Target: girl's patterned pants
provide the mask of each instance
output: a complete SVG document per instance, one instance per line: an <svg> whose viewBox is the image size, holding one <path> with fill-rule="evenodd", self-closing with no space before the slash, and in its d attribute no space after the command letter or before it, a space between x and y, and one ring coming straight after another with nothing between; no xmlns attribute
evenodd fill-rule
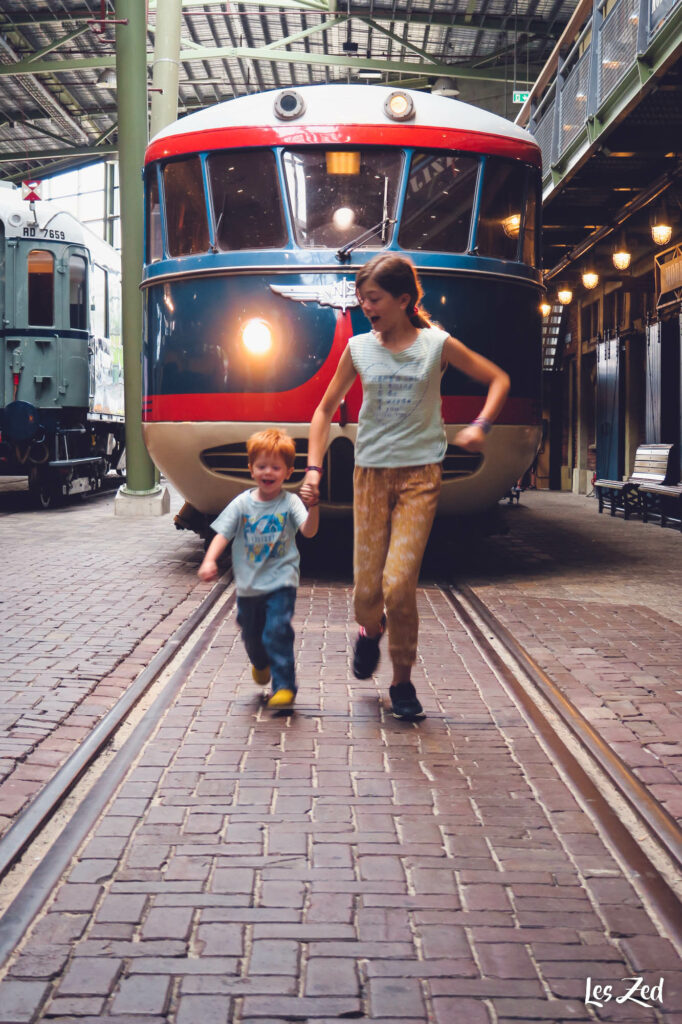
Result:
<svg viewBox="0 0 682 1024"><path fill-rule="evenodd" d="M378 468L356 467L354 473L354 606L356 620L371 636L379 633L384 607L387 615L389 656L394 664L411 665L416 661L418 622L416 591L423 556L434 518L441 484L441 464L436 464L398 468Z"/></svg>

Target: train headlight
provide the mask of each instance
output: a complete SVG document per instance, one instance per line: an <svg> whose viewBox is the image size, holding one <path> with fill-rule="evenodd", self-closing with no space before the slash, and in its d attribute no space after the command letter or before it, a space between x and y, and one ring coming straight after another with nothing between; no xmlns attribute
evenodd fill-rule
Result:
<svg viewBox="0 0 682 1024"><path fill-rule="evenodd" d="M255 318L246 322L242 330L242 340L245 347L250 354L259 356L264 355L269 351L272 346L273 338L272 331L268 323L264 320L260 318Z"/></svg>
<svg viewBox="0 0 682 1024"><path fill-rule="evenodd" d="M274 113L277 118L285 121L294 119L302 115L305 110L305 104L301 95L296 90L284 90L276 97L274 105Z"/></svg>
<svg viewBox="0 0 682 1024"><path fill-rule="evenodd" d="M384 111L392 120L399 121L405 121L414 117L415 111L414 103L412 97L405 92L399 91L393 91L387 98L384 104Z"/></svg>

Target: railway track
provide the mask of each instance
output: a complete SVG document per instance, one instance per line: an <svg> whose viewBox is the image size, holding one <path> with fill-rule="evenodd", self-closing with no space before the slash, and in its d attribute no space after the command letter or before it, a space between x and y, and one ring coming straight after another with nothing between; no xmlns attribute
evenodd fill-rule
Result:
<svg viewBox="0 0 682 1024"><path fill-rule="evenodd" d="M0 841L0 970L63 874L134 760L210 645L234 599L230 573L225 575L187 622L174 635L124 695ZM682 834L678 826L513 637L469 588L440 585L454 618L468 634L507 692L521 710L535 739L543 746L579 804L588 813L663 934L682 952ZM302 707L297 714L317 714Z"/></svg>
<svg viewBox="0 0 682 1024"><path fill-rule="evenodd" d="M0 840L0 968L42 905L135 757L143 747L160 717L173 701L193 668L212 641L225 613L232 607L235 597L229 568L193 614L179 628L33 801L20 813L12 826Z"/></svg>
<svg viewBox="0 0 682 1024"><path fill-rule="evenodd" d="M442 586L442 590L457 618L469 633L500 680L522 711L525 718L563 776L577 800L594 821L630 880L678 950L682 952L682 831L674 820L540 666L469 587Z"/></svg>

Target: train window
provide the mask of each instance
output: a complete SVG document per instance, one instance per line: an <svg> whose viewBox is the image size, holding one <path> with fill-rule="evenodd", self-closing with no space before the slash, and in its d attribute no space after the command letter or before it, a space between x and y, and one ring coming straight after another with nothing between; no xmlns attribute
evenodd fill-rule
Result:
<svg viewBox="0 0 682 1024"><path fill-rule="evenodd" d="M388 225L382 226L382 220L395 217L397 189L402 167L402 153L394 149L328 150L308 149L290 149L284 153L283 160L296 240L302 247L339 248L376 226L377 231L361 243L361 247L380 248L391 239Z"/></svg>
<svg viewBox="0 0 682 1024"><path fill-rule="evenodd" d="M170 256L180 256L209 251L209 235L201 163L197 156L170 162L164 166L163 175L168 251Z"/></svg>
<svg viewBox="0 0 682 1024"><path fill-rule="evenodd" d="M537 243L537 219L536 176L532 168L517 161L497 157L487 156L485 164L477 238L477 248L479 255L508 260L519 260L519 237L523 219L524 225L524 238L522 248L523 260L534 266L536 262L535 251ZM525 217L521 217L526 203Z"/></svg>
<svg viewBox="0 0 682 1024"><path fill-rule="evenodd" d="M51 252L42 250L31 250L28 255L28 324L34 326L50 326L54 324L54 256Z"/></svg>
<svg viewBox="0 0 682 1024"><path fill-rule="evenodd" d="M70 329L86 330L88 322L87 317L87 270L85 258L77 255L71 255L69 259L69 295Z"/></svg>
<svg viewBox="0 0 682 1024"><path fill-rule="evenodd" d="M466 252L469 246L470 228L479 161L478 157L451 152L417 153L413 154L398 241L403 248L449 252Z"/></svg>
<svg viewBox="0 0 682 1024"><path fill-rule="evenodd" d="M161 221L161 213L158 180L156 166L152 166L148 173L147 180L146 213L146 235L147 263L159 262L163 257L163 251Z"/></svg>
<svg viewBox="0 0 682 1024"><path fill-rule="evenodd" d="M281 247L287 243L287 235L278 182L275 155L271 150L235 150L209 155L207 162L216 226L216 244L221 251L230 251Z"/></svg>
<svg viewBox="0 0 682 1024"><path fill-rule="evenodd" d="M107 322L106 270L97 265L93 265L92 271L91 288L91 331L96 337L108 337Z"/></svg>

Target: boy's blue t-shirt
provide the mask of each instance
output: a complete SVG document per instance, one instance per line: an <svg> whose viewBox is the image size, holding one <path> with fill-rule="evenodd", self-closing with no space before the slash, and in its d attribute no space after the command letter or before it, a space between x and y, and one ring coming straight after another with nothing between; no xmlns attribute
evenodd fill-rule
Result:
<svg viewBox="0 0 682 1024"><path fill-rule="evenodd" d="M213 530L228 539L234 538L232 549L232 563L238 596L259 596L287 586L298 587L300 558L295 539L296 533L308 516L306 507L298 496L284 490L271 502L262 502L255 499L256 489L239 494L211 524Z"/></svg>

